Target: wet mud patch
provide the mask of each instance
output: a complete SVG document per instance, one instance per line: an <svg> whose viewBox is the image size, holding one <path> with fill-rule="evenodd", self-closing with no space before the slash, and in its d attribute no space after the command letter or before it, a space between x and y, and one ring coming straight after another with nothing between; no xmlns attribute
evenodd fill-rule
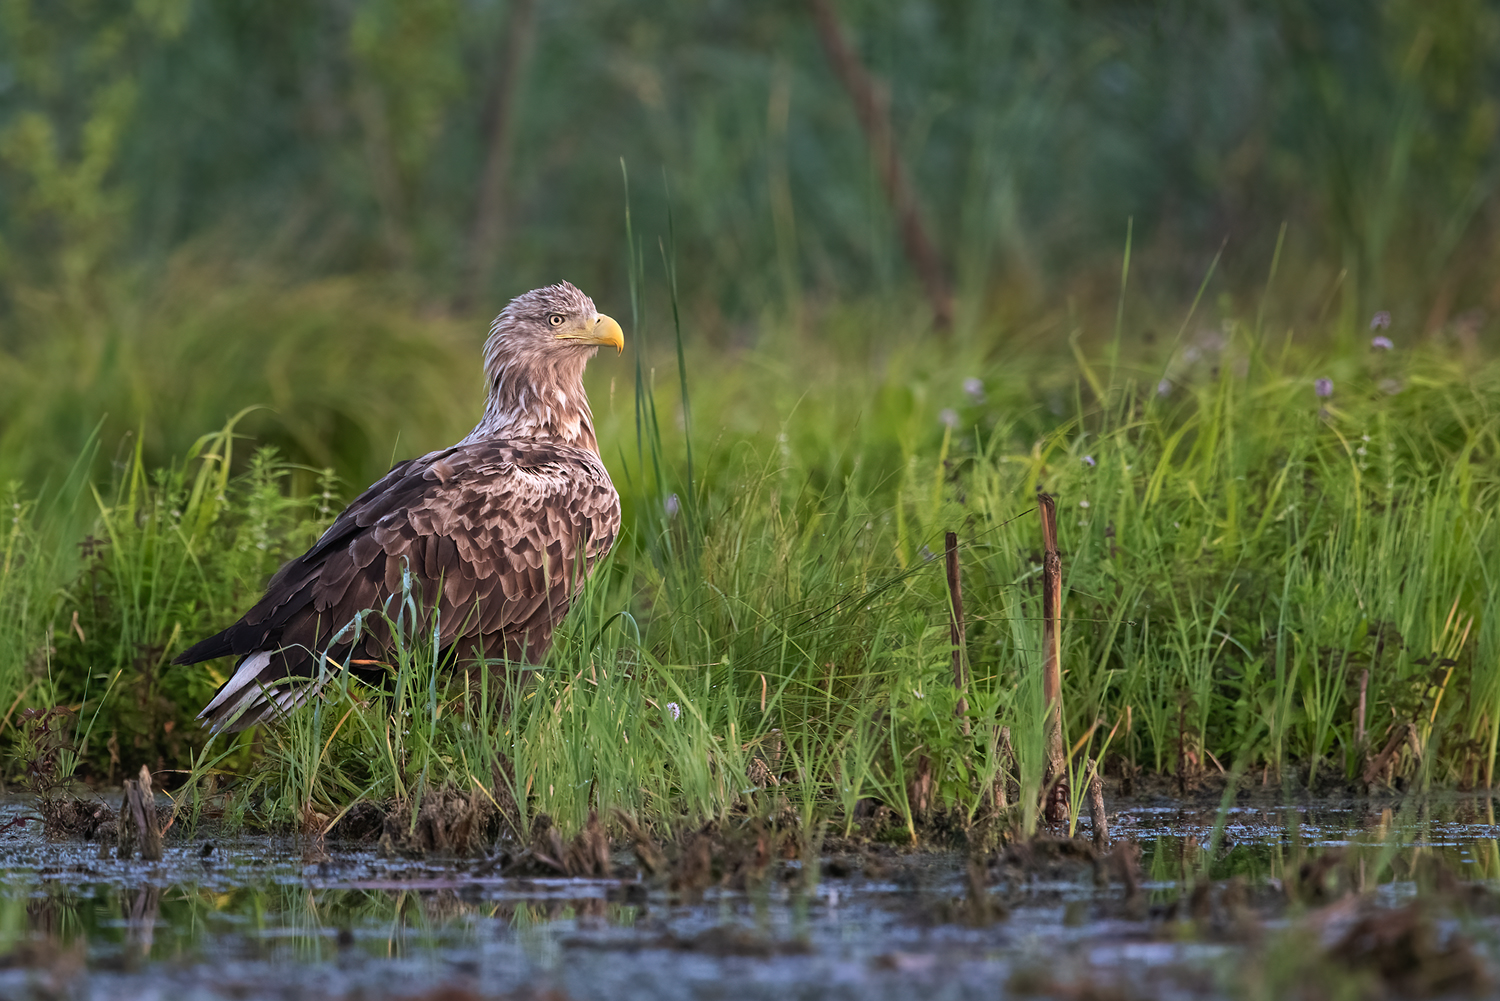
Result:
<svg viewBox="0 0 1500 1001"><path fill-rule="evenodd" d="M35 806L45 833L50 838L84 841L98 841L102 834L112 831L117 823L117 812L103 799L68 796L38 797Z"/></svg>
<svg viewBox="0 0 1500 1001"><path fill-rule="evenodd" d="M302 833L309 861L317 861L328 844L373 844L383 856L422 857L432 855L443 857L483 856L508 827L493 797L478 789L466 792L446 787L427 792L415 810L406 803L375 803L360 800L335 818L308 809L303 818Z"/></svg>
<svg viewBox="0 0 1500 1001"><path fill-rule="evenodd" d="M1456 994L1475 996L1492 987L1491 973L1466 936L1445 932L1441 925L1441 916L1429 903L1415 902L1404 907L1392 909L1366 909L1329 950L1329 957L1355 971L1369 972L1399 997L1431 997Z"/></svg>

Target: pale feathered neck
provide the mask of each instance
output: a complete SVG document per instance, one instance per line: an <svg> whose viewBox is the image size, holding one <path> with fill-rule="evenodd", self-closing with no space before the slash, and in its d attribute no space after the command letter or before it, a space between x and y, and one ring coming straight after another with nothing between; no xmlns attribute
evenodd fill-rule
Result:
<svg viewBox="0 0 1500 1001"><path fill-rule="evenodd" d="M484 416L464 442L486 439L535 439L564 443L598 453L593 417L582 385L583 368L596 351L573 349L526 354L500 352L492 341L486 352L487 401Z"/></svg>

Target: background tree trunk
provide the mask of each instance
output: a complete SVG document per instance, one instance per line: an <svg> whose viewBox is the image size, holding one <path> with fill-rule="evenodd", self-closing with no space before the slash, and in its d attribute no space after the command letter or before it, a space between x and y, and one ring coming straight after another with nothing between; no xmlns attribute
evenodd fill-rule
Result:
<svg viewBox="0 0 1500 1001"><path fill-rule="evenodd" d="M916 196L909 181L894 138L890 117L888 89L868 72L844 34L832 0L809 0L819 36L830 63L851 98L898 225L905 256L923 284L933 310L935 326L944 331L951 329L953 318L952 294L939 257L923 222Z"/></svg>
<svg viewBox="0 0 1500 1001"><path fill-rule="evenodd" d="M505 188L511 165L517 101L535 38L535 0L513 0L508 18L493 87L487 101L487 153L477 192L474 221L470 236L467 274L458 304L460 309L478 308L486 298L485 294L500 252L505 230Z"/></svg>

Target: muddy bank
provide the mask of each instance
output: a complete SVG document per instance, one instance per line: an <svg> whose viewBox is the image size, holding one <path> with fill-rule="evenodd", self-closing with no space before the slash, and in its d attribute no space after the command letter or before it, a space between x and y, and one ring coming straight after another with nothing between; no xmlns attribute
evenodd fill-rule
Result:
<svg viewBox="0 0 1500 1001"><path fill-rule="evenodd" d="M32 803L0 803L0 998L447 998L945 998L1046 997L1087 998L1330 996L1338 983L1365 997L1483 993L1494 986L1500 939L1500 832L1487 799L1453 797L1406 804L1328 802L1296 807L1238 807L1223 815L1189 806L1136 804L1116 813L1117 844L1103 855L1084 842L1049 837L984 853L906 852L895 846L840 847L811 859L785 858L780 844L747 842L733 852L713 840L660 846L655 871L628 837L603 846L558 838L563 857L592 858L591 876L543 875L557 848L550 838L479 858L417 858L329 838L319 859L306 862L306 843L290 837L227 835L206 825L185 841L168 830L161 861L119 860L97 843L44 838Z"/></svg>

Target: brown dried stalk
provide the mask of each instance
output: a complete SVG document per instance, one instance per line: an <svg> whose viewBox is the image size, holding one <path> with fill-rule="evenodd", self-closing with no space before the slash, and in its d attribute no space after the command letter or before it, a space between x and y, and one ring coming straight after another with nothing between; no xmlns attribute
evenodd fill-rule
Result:
<svg viewBox="0 0 1500 1001"><path fill-rule="evenodd" d="M961 720L961 729L964 736L970 735L970 726L967 717L968 705L966 697L968 678L966 659L965 627L961 585L957 533L949 531L945 536L945 552L946 576L950 599L950 638L952 646L952 667L955 686L959 694L954 715Z"/></svg>
<svg viewBox="0 0 1500 1001"><path fill-rule="evenodd" d="M1056 507L1054 498L1044 492L1037 495L1043 534L1043 695L1047 707L1046 740L1049 773L1043 787L1049 791L1044 813L1051 823L1065 819L1068 808L1068 780L1062 722L1060 652L1062 595L1060 558L1057 549Z"/></svg>

